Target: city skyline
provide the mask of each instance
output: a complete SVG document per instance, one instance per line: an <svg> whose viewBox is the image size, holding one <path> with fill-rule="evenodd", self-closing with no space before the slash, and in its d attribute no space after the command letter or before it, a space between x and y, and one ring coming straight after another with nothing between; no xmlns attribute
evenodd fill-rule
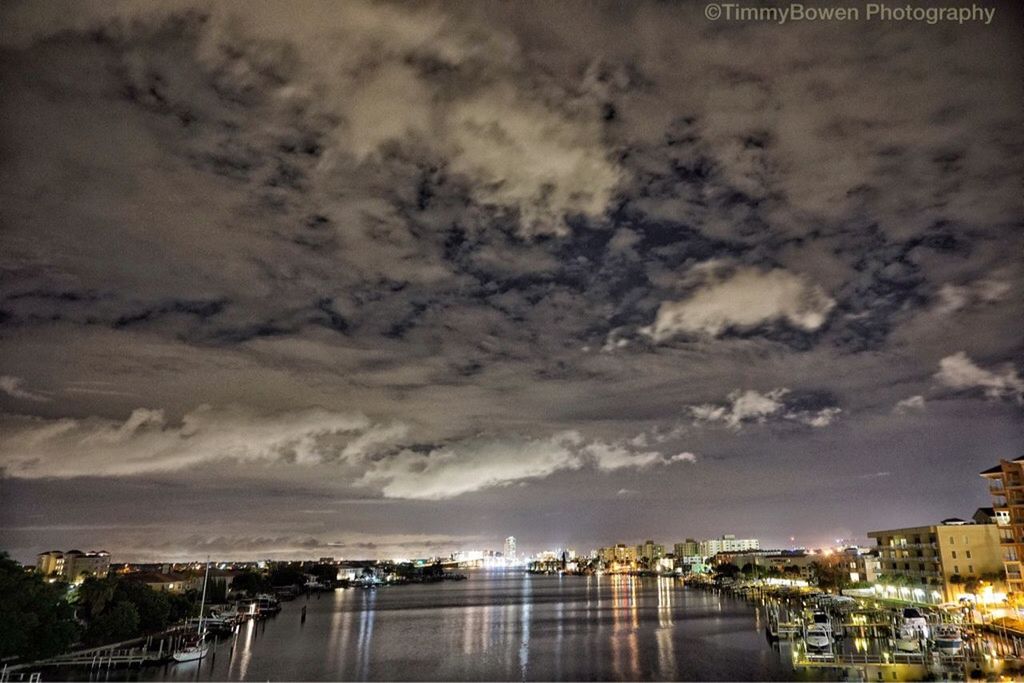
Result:
<svg viewBox="0 0 1024 683"><path fill-rule="evenodd" d="M1022 9L998 3L989 23L716 21L701 5L557 3L267 4L170 0L139 3L6 3L0 10L0 225L0 547L23 561L51 548L100 548L135 559L423 556L516 538L519 549L718 537L760 538L764 547L823 547L835 538L867 540L867 531L934 524L992 503L979 471L1024 454L1024 244L1021 196Z"/></svg>

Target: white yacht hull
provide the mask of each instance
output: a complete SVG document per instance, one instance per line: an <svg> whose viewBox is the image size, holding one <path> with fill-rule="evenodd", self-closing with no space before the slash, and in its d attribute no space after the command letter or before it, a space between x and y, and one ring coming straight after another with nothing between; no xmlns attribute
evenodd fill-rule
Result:
<svg viewBox="0 0 1024 683"><path fill-rule="evenodd" d="M901 652L909 652L911 653L920 651L920 641L916 639L913 640L899 639L896 642L896 648Z"/></svg>
<svg viewBox="0 0 1024 683"><path fill-rule="evenodd" d="M172 658L177 662L181 663L199 660L207 654L209 646L205 644L184 648L173 653Z"/></svg>

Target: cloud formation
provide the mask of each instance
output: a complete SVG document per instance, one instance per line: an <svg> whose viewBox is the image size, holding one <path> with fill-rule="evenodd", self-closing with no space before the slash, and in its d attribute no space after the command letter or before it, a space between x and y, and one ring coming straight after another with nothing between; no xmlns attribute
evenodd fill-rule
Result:
<svg viewBox="0 0 1024 683"><path fill-rule="evenodd" d="M924 411L926 407L926 401L923 395L915 395L899 400L895 405L893 409L895 413L901 414Z"/></svg>
<svg viewBox="0 0 1024 683"><path fill-rule="evenodd" d="M18 399L37 402L43 402L51 400L48 397L35 393L23 388L23 380L18 377L8 375L0 376L0 391L13 398Z"/></svg>
<svg viewBox="0 0 1024 683"><path fill-rule="evenodd" d="M653 465L697 461L692 453L683 453L666 457L659 452L634 449L628 444L586 440L577 432L569 430L544 439L512 440L474 440L421 453L405 450L390 458L374 462L362 479L362 483L378 486L386 497L417 499L441 499L496 486L502 486L529 479L545 477L563 470L569 471L592 467L602 472L612 472L624 469L642 469Z"/></svg>
<svg viewBox="0 0 1024 683"><path fill-rule="evenodd" d="M1018 7L999 9L1004 21L943 32L880 24L709 25L697 5L639 1L629 4L296 2L54 0L0 3L0 225L0 375L15 379L0 387L0 462L8 471L0 514L37 519L147 515L187 526L203 510L244 519L254 490L274 517L319 505L339 516L302 514L293 528L265 529L261 518L231 532L236 538L332 540L332 523L369 533L402 529L493 533L495 501L506 501L501 534L554 534L553 518L579 529L603 516L597 503L620 489L644 491L628 524L711 536L748 523L757 504L735 486L755 455L772 461L757 485L811 505L807 490L831 491L837 477L891 469L878 455L898 450L923 473L918 511L974 493L947 489L957 470L968 480L994 455L1019 450L1019 416L991 398L1018 399L1021 349L1024 290L1020 214L1022 65ZM780 537L819 529L827 506L846 525L853 514L830 501L798 522L756 517ZM72 530L25 536L19 546L79 543ZM888 492L885 478L860 491L858 516ZM133 507L118 487L138 487L138 500L166 495L166 506ZM967 362L935 379L936 363L960 351ZM857 465L846 472L822 463L823 447ZM769 453L760 439L768 429L786 441L785 453ZM703 502L668 520L680 497ZM675 466L691 451L701 453L700 467ZM925 410L896 404L918 395L928 400ZM609 543L607 519L588 542ZM181 512L183 489L197 502Z"/></svg>
<svg viewBox="0 0 1024 683"><path fill-rule="evenodd" d="M124 422L95 417L52 420L9 417L5 420L5 436L0 438L0 462L11 477L47 477L128 476L179 470L219 461L258 463L289 462L299 465L317 464L332 456L333 450L320 447L323 440L333 436L351 437L353 443L364 442L375 427L366 416L315 409L265 414L235 406L220 409L204 405L184 415L178 423L167 421L163 410L136 408Z"/></svg>
<svg viewBox="0 0 1024 683"><path fill-rule="evenodd" d="M577 431L564 431L545 438L473 438L438 447L407 447L408 425L375 423L364 416L317 409L261 414L233 406L224 410L204 405L184 416L179 423L170 423L161 410L137 409L123 422L93 418L74 420L7 419L7 435L0 439L0 465L9 475L21 478L111 476L136 476L177 471L221 463L333 467L333 477L390 498L434 500L548 476L558 472L591 468L601 472L646 468L654 465L696 461L696 456L688 452L666 455L625 442L618 443L586 438Z"/></svg>
<svg viewBox="0 0 1024 683"><path fill-rule="evenodd" d="M804 407L801 400L793 400L792 392L785 388L779 388L763 393L753 390L735 390L728 395L726 404L703 404L689 407L689 411L697 423L719 423L736 430L749 423L763 424L771 420L781 420L798 422L811 427L820 428L828 426L835 420L842 411L838 406L826 406L815 409Z"/></svg>
<svg viewBox="0 0 1024 683"><path fill-rule="evenodd" d="M1013 366L1008 364L1004 366L1001 372L982 368L969 358L965 352L961 351L941 359L935 378L944 386L959 390L981 389L989 399L1011 399L1019 403L1024 402L1024 381Z"/></svg>
<svg viewBox="0 0 1024 683"><path fill-rule="evenodd" d="M656 342L662 342L680 334L719 336L729 329L746 330L768 323L783 322L801 330L811 332L821 328L835 303L820 286L811 283L806 277L780 269L765 271L755 268L740 268L725 276L711 275L684 300L661 302L652 325L642 330Z"/></svg>

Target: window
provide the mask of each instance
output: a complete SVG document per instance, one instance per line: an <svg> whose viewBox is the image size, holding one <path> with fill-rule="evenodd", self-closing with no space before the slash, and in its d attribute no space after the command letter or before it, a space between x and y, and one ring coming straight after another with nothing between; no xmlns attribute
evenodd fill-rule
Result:
<svg viewBox="0 0 1024 683"><path fill-rule="evenodd" d="M957 559L957 555L956 551L952 551L951 554L952 559Z"/></svg>
<svg viewBox="0 0 1024 683"><path fill-rule="evenodd" d="M968 550L966 552L966 557L967 559L971 559L972 557L971 552L972 551Z"/></svg>
<svg viewBox="0 0 1024 683"><path fill-rule="evenodd" d="M954 574L959 574L960 572L959 567L958 565L954 565L953 571L954 569Z"/></svg>
<svg viewBox="0 0 1024 683"><path fill-rule="evenodd" d="M968 573L973 575L974 574L974 570L973 565L969 565L968 568Z"/></svg>
<svg viewBox="0 0 1024 683"><path fill-rule="evenodd" d="M955 538L951 536L949 540L951 546L955 544Z"/></svg>

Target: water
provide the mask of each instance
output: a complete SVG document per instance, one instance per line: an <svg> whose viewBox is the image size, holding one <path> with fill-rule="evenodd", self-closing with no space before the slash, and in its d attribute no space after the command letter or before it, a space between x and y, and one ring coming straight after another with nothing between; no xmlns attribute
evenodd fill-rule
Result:
<svg viewBox="0 0 1024 683"><path fill-rule="evenodd" d="M110 673L110 677L156 680L775 680L795 677L786 655L768 645L758 611L741 600L688 588L670 579L613 576L593 577L534 576L518 572L472 572L468 581L388 587L377 590L350 589L286 602L277 618L244 624L235 636L220 639L203 662ZM302 605L308 607L305 623L300 618Z"/></svg>

